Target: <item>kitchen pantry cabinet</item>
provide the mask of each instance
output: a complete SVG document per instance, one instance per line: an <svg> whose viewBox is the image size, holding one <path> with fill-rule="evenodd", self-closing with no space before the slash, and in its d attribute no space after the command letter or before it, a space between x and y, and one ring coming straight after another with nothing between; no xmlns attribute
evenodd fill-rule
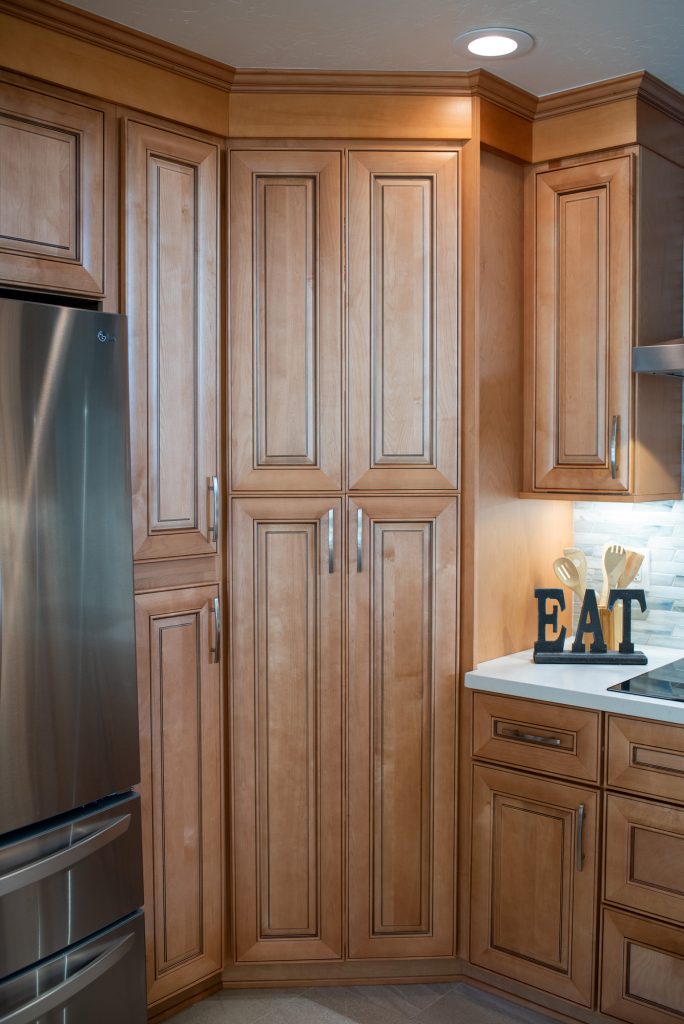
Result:
<svg viewBox="0 0 684 1024"><path fill-rule="evenodd" d="M353 959L451 956L454 950L455 813L455 775L457 675L457 500L452 497L356 497L349 501L348 563L349 581L348 835L349 957Z"/></svg>
<svg viewBox="0 0 684 1024"><path fill-rule="evenodd" d="M529 173L527 222L529 258L526 382L525 491L645 500L680 496L681 382L670 378L631 374L632 347L680 337L682 320L681 245L684 198L684 170L648 150L634 146L608 154L559 161L534 167Z"/></svg>
<svg viewBox="0 0 684 1024"><path fill-rule="evenodd" d="M219 475L218 422L220 399L218 340L219 148L211 141L128 119L125 128L125 196L126 310L129 320L130 381L134 554L136 560L212 554L218 550L221 499Z"/></svg>
<svg viewBox="0 0 684 1024"><path fill-rule="evenodd" d="M233 151L231 155L230 231L230 288L231 334L230 357L232 484L234 490L312 491L342 489L342 269L341 152Z"/></svg>
<svg viewBox="0 0 684 1024"><path fill-rule="evenodd" d="M29 288L96 297L104 294L105 132L105 114L103 109L53 96L36 90L2 82L0 88L0 279L16 288Z"/></svg>
<svg viewBox="0 0 684 1024"><path fill-rule="evenodd" d="M141 781L148 993L150 1007L222 970L222 802L219 586L208 586L136 595L136 620L141 754Z"/></svg>

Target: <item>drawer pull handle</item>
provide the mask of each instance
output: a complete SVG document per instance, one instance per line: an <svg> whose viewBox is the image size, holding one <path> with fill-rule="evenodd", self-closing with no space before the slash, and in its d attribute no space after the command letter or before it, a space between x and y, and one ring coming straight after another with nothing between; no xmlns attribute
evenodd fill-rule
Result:
<svg viewBox="0 0 684 1024"><path fill-rule="evenodd" d="M583 869L584 860L583 845L583 835L585 816L585 806L581 803L578 808L577 819L577 848L576 852L577 866L577 870L581 872Z"/></svg>
<svg viewBox="0 0 684 1024"><path fill-rule="evenodd" d="M363 572L363 513L360 507L357 511L357 531L356 546L357 550L356 567L357 574Z"/></svg>
<svg viewBox="0 0 684 1024"><path fill-rule="evenodd" d="M545 736L522 732L518 730L509 728L501 728L499 735L503 737L518 740L523 742L552 747L561 747L561 739L557 737Z"/></svg>
<svg viewBox="0 0 684 1024"><path fill-rule="evenodd" d="M611 479L617 479L617 444L619 425L619 416L615 414L612 418L612 422L610 442L610 459Z"/></svg>
<svg viewBox="0 0 684 1024"><path fill-rule="evenodd" d="M328 512L328 571L330 574L334 573L334 564L335 560L334 551L334 509L330 509Z"/></svg>

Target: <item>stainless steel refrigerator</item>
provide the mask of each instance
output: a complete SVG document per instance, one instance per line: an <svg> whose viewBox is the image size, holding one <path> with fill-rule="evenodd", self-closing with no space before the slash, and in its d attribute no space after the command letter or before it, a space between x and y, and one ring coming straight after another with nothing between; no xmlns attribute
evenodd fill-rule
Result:
<svg viewBox="0 0 684 1024"><path fill-rule="evenodd" d="M135 659L125 318L115 315L0 298L0 1024L139 1024L146 1020L139 797L130 788L140 780Z"/></svg>

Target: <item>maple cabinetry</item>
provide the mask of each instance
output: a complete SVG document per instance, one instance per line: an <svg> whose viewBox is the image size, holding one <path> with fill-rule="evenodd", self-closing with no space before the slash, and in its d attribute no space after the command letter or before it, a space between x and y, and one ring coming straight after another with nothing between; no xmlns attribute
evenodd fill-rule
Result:
<svg viewBox="0 0 684 1024"><path fill-rule="evenodd" d="M222 807L220 642L217 626L218 585L136 595L136 616L141 762L141 781L148 993L150 1007L222 970Z"/></svg>
<svg viewBox="0 0 684 1024"><path fill-rule="evenodd" d="M138 560L212 554L218 550L221 499L219 474L218 423L220 396L218 338L219 149L215 143L130 119L126 124L125 160L126 306L129 328L134 556Z"/></svg>
<svg viewBox="0 0 684 1024"><path fill-rule="evenodd" d="M527 408L525 450L525 491L638 499L677 497L681 494L680 448L681 383L670 378L631 374L632 347L669 340L682 334L681 248L684 170L644 148L632 147L606 155L564 160L532 168L528 184L528 240L529 256L527 346Z"/></svg>
<svg viewBox="0 0 684 1024"><path fill-rule="evenodd" d="M97 297L104 294L105 196L105 113L102 109L5 82L0 83L0 279L18 288L30 288Z"/></svg>

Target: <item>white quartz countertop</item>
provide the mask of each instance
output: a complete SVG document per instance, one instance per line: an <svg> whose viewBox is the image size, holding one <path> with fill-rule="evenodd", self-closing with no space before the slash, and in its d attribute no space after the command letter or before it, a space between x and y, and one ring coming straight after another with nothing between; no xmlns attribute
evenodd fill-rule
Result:
<svg viewBox="0 0 684 1024"><path fill-rule="evenodd" d="M576 665L538 665L533 662L533 651L529 650L482 663L474 670L465 674L465 685L473 689L593 709L680 724L684 724L684 702L607 691L609 686L653 670L684 657L684 650L637 645L647 656L648 664L644 666Z"/></svg>

